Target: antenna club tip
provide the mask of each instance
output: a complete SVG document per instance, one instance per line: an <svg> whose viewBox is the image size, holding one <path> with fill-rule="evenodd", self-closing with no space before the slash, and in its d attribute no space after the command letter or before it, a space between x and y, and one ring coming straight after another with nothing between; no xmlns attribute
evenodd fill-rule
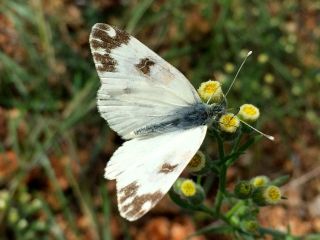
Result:
<svg viewBox="0 0 320 240"><path fill-rule="evenodd" d="M247 55L248 56L249 56L254 52L250 51L249 51Z"/></svg>
<svg viewBox="0 0 320 240"><path fill-rule="evenodd" d="M268 139L272 141L274 141L276 139L272 136L268 136Z"/></svg>

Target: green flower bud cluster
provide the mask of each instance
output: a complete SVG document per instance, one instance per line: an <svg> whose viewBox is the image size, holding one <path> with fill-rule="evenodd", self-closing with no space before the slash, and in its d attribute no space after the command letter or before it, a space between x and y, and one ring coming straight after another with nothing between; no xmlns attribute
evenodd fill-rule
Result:
<svg viewBox="0 0 320 240"><path fill-rule="evenodd" d="M35 239L48 229L48 222L42 218L40 220L39 215L41 214L41 210L43 207L43 202L38 198L33 197L25 188L16 190L18 191L14 194L10 193L9 191L5 190L0 191L0 215L1 213L5 216L8 229L16 235L14 236L23 236L23 239Z"/></svg>
<svg viewBox="0 0 320 240"><path fill-rule="evenodd" d="M244 180L237 183L234 189L234 193L237 198L242 199L252 199L252 200L256 205L261 206L271 205L279 203L279 201L283 198L282 195L281 191L279 187L271 183L268 177L264 176L258 176L253 178L249 181L244 181Z"/></svg>

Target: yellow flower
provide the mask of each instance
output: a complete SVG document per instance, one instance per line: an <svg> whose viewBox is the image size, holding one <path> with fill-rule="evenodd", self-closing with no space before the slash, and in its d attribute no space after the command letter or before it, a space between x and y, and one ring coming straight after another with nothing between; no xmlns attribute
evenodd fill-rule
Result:
<svg viewBox="0 0 320 240"><path fill-rule="evenodd" d="M205 167L205 161L206 163L205 155L200 151L198 151L191 160L187 166L187 169L192 172L197 172L201 170Z"/></svg>
<svg viewBox="0 0 320 240"><path fill-rule="evenodd" d="M0 193L0 199L5 200L3 201L8 201L9 199L9 192L6 190L1 190Z"/></svg>
<svg viewBox="0 0 320 240"><path fill-rule="evenodd" d="M240 108L240 110L238 114L239 118L247 122L254 122L259 118L260 114L260 113L259 109L255 106L251 104L243 104Z"/></svg>
<svg viewBox="0 0 320 240"><path fill-rule="evenodd" d="M20 203L28 203L30 201L31 197L31 195L27 192L22 192L21 194L20 192L19 199Z"/></svg>
<svg viewBox="0 0 320 240"><path fill-rule="evenodd" d="M273 83L275 79L273 74L269 73L267 73L264 77L264 81L268 84L272 84Z"/></svg>
<svg viewBox="0 0 320 240"><path fill-rule="evenodd" d="M274 204L278 203L281 199L282 195L280 190L279 187L275 186L271 185L273 186L269 186L264 190L263 195L265 200L267 204Z"/></svg>
<svg viewBox="0 0 320 240"><path fill-rule="evenodd" d="M234 71L235 67L232 63L226 63L224 67L225 72L230 73L232 73Z"/></svg>
<svg viewBox="0 0 320 240"><path fill-rule="evenodd" d="M258 61L260 64L264 64L265 63L269 60L269 56L267 54L263 53L261 54L259 54L258 57Z"/></svg>
<svg viewBox="0 0 320 240"><path fill-rule="evenodd" d="M7 205L7 203L4 199L0 199L0 212L6 209Z"/></svg>
<svg viewBox="0 0 320 240"><path fill-rule="evenodd" d="M278 203L282 198L282 195L280 190L279 187L278 187L274 185L269 185L271 186L268 186L256 188L254 192L253 193L252 199L257 205L262 206L270 205Z"/></svg>
<svg viewBox="0 0 320 240"><path fill-rule="evenodd" d="M222 115L219 120L219 126L221 130L228 133L232 133L236 132L237 128L240 126L240 122L238 118L234 114L230 113L229 113Z"/></svg>
<svg viewBox="0 0 320 240"><path fill-rule="evenodd" d="M28 225L28 223L26 219L20 219L17 224L17 227L20 231L21 230L25 229Z"/></svg>
<svg viewBox="0 0 320 240"><path fill-rule="evenodd" d="M181 193L185 196L188 197L194 196L196 193L196 185L192 180L188 179L183 181L182 182L180 186Z"/></svg>
<svg viewBox="0 0 320 240"><path fill-rule="evenodd" d="M204 102L207 102L210 98L211 96L211 102L220 102L221 98L222 98L223 94L220 83L218 81L214 81L210 80L206 82L203 82L200 86L198 90L198 92L201 98Z"/></svg>
<svg viewBox="0 0 320 240"><path fill-rule="evenodd" d="M17 209L16 208L13 208L9 209L9 212L7 218L8 216L8 221L10 224L14 224L18 221L20 217Z"/></svg>
<svg viewBox="0 0 320 240"><path fill-rule="evenodd" d="M256 188L266 186L269 182L269 178L265 176L257 176L252 179L251 180L251 184Z"/></svg>

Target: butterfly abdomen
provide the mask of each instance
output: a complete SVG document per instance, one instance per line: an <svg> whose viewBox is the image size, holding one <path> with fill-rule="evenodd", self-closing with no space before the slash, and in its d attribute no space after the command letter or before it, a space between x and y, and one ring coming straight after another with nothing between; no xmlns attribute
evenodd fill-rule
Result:
<svg viewBox="0 0 320 240"><path fill-rule="evenodd" d="M149 135L152 134L156 135L169 132L180 130L184 130L208 124L212 118L214 118L224 111L224 107L221 105L209 105L202 103L198 103L196 104L179 108L170 114L166 120L165 118L162 122L148 125L142 128L135 130L134 134L136 137Z"/></svg>

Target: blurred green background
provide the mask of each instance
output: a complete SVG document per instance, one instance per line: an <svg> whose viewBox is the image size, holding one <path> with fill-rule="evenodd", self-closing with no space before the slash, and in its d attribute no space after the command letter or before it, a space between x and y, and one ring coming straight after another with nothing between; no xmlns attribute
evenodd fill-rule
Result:
<svg viewBox="0 0 320 240"><path fill-rule="evenodd" d="M319 166L320 110L320 1L307 0L301 1L220 0L212 1L201 0L143 1L115 0L2 0L0 6L0 239L183 239L189 234L203 225L207 220L202 215L192 218L167 200L140 221L130 224L119 218L115 203L114 184L103 179L103 171L105 164L116 148L122 142L99 115L96 106L96 93L100 83L89 51L88 38L92 25L97 22L104 22L126 30L182 71L197 88L201 82L211 79L222 81L226 90L243 58L250 49L254 54L249 58L228 98L230 106L236 108L247 102L257 105L262 113L259 128L277 138L276 142L271 143L263 139L229 171L229 186L233 184L239 176L250 177L259 174L266 174L273 177L283 174L291 174L291 181L284 187L288 200L280 206L267 208L260 220L263 225L283 230L289 225L293 233L300 235L320 231L320 170ZM213 239L212 236L202 236L197 239Z"/></svg>

